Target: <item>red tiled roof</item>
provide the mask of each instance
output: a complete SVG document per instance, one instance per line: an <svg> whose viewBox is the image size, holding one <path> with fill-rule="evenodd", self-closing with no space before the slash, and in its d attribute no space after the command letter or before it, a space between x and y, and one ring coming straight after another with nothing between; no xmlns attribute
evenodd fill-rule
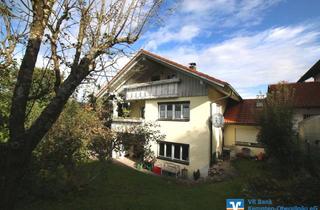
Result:
<svg viewBox="0 0 320 210"><path fill-rule="evenodd" d="M225 123L228 124L257 124L256 118L256 114L259 109L261 109L262 108L257 108L256 105L257 99L245 99L240 102L230 107L227 107L226 111L224 115Z"/></svg>
<svg viewBox="0 0 320 210"><path fill-rule="evenodd" d="M292 102L294 108L312 108L316 107L320 108L320 82L306 82L302 83L291 83L285 84L289 89L293 91L293 98ZM268 90L269 93L273 91L276 91L279 86L275 84L271 85L269 85Z"/></svg>
<svg viewBox="0 0 320 210"><path fill-rule="evenodd" d="M223 84L228 84L227 82L223 81L208 75L201 72L197 70L192 69L186 66L182 65L178 63L165 58L158 55L142 49L140 51L144 53L145 54L158 59L161 60L161 61L177 67L181 69L190 73L193 73L201 77L204 77L213 82Z"/></svg>
<svg viewBox="0 0 320 210"><path fill-rule="evenodd" d="M160 56L145 50L141 49L122 69L114 76L110 82L100 89L100 90L97 94L97 96L100 96L110 84L111 84L124 72L126 68L132 64L134 60L142 54L143 54L150 57L154 59L160 60L160 61L168 64L175 67L180 69L184 71L195 75L206 79L214 83L217 83L223 85L228 85L230 86L227 82L223 81L208 75L197 70L192 69L188 67L175 62Z"/></svg>

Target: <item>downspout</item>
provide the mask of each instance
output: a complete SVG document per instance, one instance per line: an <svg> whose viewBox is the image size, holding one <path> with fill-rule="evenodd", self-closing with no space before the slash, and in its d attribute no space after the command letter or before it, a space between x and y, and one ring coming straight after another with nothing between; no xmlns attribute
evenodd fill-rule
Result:
<svg viewBox="0 0 320 210"><path fill-rule="evenodd" d="M212 151L213 141L213 137L212 120L212 104L224 99L229 98L232 94L232 90L229 94L229 95L221 97L212 101L211 103L210 101L210 117L209 122L210 138L210 146L209 161L211 167L212 165Z"/></svg>

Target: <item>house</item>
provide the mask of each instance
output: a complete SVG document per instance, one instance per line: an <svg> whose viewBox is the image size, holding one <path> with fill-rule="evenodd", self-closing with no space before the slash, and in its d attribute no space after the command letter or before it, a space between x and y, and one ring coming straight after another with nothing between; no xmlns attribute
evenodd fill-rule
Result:
<svg viewBox="0 0 320 210"><path fill-rule="evenodd" d="M237 153L241 153L243 148L250 149L251 156L254 156L264 152L262 145L258 143L257 138L258 133L260 128L259 127L257 116L257 113L262 109L263 103L261 99L245 99L237 103L231 104L228 106L224 115L225 122L224 129L224 148L231 151L231 156L234 157Z"/></svg>
<svg viewBox="0 0 320 210"><path fill-rule="evenodd" d="M294 112L294 117L293 128L301 138L305 138L320 139L320 135L317 138L318 132L313 129L319 128L320 124L315 123L319 121L320 111L320 60L315 64L295 83L284 83L281 87L277 84L272 84L268 86L268 94L280 91L280 88L285 87L288 91L292 92L291 104ZM251 155L256 155L263 151L263 147L257 142L257 135L259 131L259 127L257 119L257 113L262 109L263 104L261 99L245 99L227 106L224 116L225 120L224 133L224 147L234 152L230 155L233 156L244 148L246 148L250 150ZM305 81L313 77L315 81L307 82Z"/></svg>
<svg viewBox="0 0 320 210"><path fill-rule="evenodd" d="M166 136L163 142L153 144L152 149L156 155L157 159L155 164L162 167L169 163L174 165L180 169L188 169L188 177L192 177L193 171L199 170L202 176L207 176L209 167L214 155L218 156L222 151L223 131L221 127L214 127L211 123L210 119L214 116L222 116L228 103L235 103L242 100L239 94L235 91L231 85L226 82L210 76L201 72L196 69L196 65L193 63L188 67L169 60L144 50L140 50L107 85L101 89L97 95L99 97L107 92L116 95L123 95L125 101L130 111L129 116L124 118L119 116L116 103L114 107L112 129L121 132L121 128L125 128L145 122L157 122L160 126L161 132Z"/></svg>
<svg viewBox="0 0 320 210"><path fill-rule="evenodd" d="M194 62L187 67L152 53L141 49L113 78L110 82L97 93L98 98L106 93L123 97L123 107L131 111L125 114L119 109L119 105L114 102L113 111L112 129L119 132L134 125L140 125L146 122L155 122L159 124L161 132L166 136L164 141L152 144L152 149L157 158L155 165L161 168L169 165L173 169L179 171L186 169L190 178L195 171L199 170L202 176L207 176L212 160L225 152L232 156L245 150L251 155L257 155L264 152L262 145L257 142L257 135L260 130L256 114L263 108L263 99L242 99L232 86L226 82L198 71ZM295 124L294 128L298 131L299 124L305 119L315 115L320 115L320 97L319 66L319 60L298 82L285 84L287 88L294 91L293 102ZM278 85L269 85L268 92L278 91ZM315 82L304 82L311 77L315 78ZM116 153L114 157L121 157L125 153ZM220 120L224 118L224 125L222 128Z"/></svg>

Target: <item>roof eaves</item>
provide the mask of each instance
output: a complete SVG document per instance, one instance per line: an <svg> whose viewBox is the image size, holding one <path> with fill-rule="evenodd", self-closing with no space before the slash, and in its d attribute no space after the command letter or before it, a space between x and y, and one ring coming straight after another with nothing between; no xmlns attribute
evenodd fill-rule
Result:
<svg viewBox="0 0 320 210"><path fill-rule="evenodd" d="M134 62L134 60L140 56L143 52L143 50L139 50L129 62L119 71L117 73L110 81L110 82L105 85L100 89L96 95L96 97L100 97L105 91L108 87L118 79L121 74L125 72L125 70L129 68Z"/></svg>
<svg viewBox="0 0 320 210"><path fill-rule="evenodd" d="M302 82L308 79L313 76L314 76L314 75L318 70L320 73L320 58L304 75L296 82Z"/></svg>

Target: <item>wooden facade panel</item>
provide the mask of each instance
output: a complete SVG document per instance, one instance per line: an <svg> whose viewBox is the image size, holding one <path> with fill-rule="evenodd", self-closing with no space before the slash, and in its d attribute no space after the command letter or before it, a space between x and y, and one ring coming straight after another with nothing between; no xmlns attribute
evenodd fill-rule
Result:
<svg viewBox="0 0 320 210"><path fill-rule="evenodd" d="M189 75L184 74L180 72L171 72L176 75L176 79L167 79L154 82L137 83L126 86L126 99L128 100L151 99L155 98L176 97L204 96L208 95L208 85L204 82L199 79L193 77Z"/></svg>
<svg viewBox="0 0 320 210"><path fill-rule="evenodd" d="M131 88L126 90L126 100L130 100L149 99L158 98L173 97L177 97L178 95L178 83L168 83L170 84L166 84L152 85L143 87Z"/></svg>
<svg viewBox="0 0 320 210"><path fill-rule="evenodd" d="M200 82L200 80L198 79L196 79L181 73L177 73L177 77L180 78L181 82L179 83L178 90L178 94L180 97L195 96L204 96L208 94L208 87L204 82Z"/></svg>

